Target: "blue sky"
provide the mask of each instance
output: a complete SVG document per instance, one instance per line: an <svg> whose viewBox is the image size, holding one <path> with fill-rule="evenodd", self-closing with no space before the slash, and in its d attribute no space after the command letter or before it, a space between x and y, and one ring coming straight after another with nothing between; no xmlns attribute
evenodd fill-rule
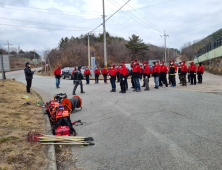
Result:
<svg viewBox="0 0 222 170"><path fill-rule="evenodd" d="M8 39L15 49L19 46L24 50L33 50L34 48L39 51L48 50L57 47L59 40L63 37L79 36L88 32L102 23L102 0L68 0L64 1L58 0L47 0L43 1L31 0L0 0L0 46L2 46ZM123 37L127 39L130 35L134 34L138 35L147 43L151 43L159 46L163 46L163 38L159 35L163 35L164 29L169 36L167 40L167 46L180 49L185 43L200 39L208 35L221 28L222 16L221 10L222 6L221 0L154 0L131 0L123 9L112 17L106 24L107 31L114 35ZM108 17L128 0L105 0L105 4L106 16ZM32 28L14 27L17 26L44 28L48 28L50 30ZM73 30L82 30L80 31L66 31L52 30L50 29ZM98 33L102 31L102 26L95 32ZM1 24L14 25L12 26L1 25ZM27 22L16 21L18 20L27 21ZM130 10L130 12L122 12ZM47 25L43 23L52 24Z"/></svg>

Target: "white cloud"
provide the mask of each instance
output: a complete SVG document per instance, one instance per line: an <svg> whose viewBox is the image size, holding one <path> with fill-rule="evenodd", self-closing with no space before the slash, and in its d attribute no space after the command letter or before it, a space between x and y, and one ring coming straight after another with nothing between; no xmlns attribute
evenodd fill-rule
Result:
<svg viewBox="0 0 222 170"><path fill-rule="evenodd" d="M106 24L107 31L113 34L126 38L133 34L139 35L145 42L163 46L163 38L155 34L156 30L151 27L147 20L162 30L159 34L163 34L163 30L166 30L166 33L170 35L169 42L170 47L179 48L185 43L191 41L202 38L221 28L222 15L221 13L222 5L221 0L176 0L166 3L144 8L137 10L140 14L139 16L135 11L127 12L130 17L121 11L112 17ZM74 14L78 13L85 14L96 14L96 16L79 17L72 15L61 15L17 10L2 8L0 8L0 15L1 17L32 21L37 22L68 26L90 28L94 28L102 23L102 10L102 0L68 0L64 1L58 0L48 0L44 1L26 0L19 1L13 0L7 0L4 4L11 4L32 7L54 10L59 10L50 12L55 13L59 13L59 11L68 11L73 13L64 12L60 14ZM23 50L31 50L34 48L38 50L43 50L47 48L52 48L57 47L59 40L63 37L79 36L88 32L86 31L77 32L59 31L11 27L1 25L0 30L1 35L0 44L1 45L8 40L15 45L20 45ZM74 29L76 28L56 27L58 26L42 25L15 21L11 21L0 19L0 24L20 25L30 27L52 28L59 29ZM150 5L157 4L168 0L131 0L129 4L135 9ZM123 5L127 0L105 0L105 6L107 18L118 9L108 1L112 2L116 1L119 5ZM15 8L34 11L38 9L30 9L11 6L5 6L8 8ZM131 8L127 5L123 10L131 10ZM114 22L114 20L124 25L124 27ZM144 16L146 19L140 16L140 15Z"/></svg>

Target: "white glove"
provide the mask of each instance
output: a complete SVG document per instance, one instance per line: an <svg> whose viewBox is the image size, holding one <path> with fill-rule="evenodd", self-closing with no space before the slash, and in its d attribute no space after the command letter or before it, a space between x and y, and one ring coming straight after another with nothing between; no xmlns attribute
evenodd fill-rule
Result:
<svg viewBox="0 0 222 170"><path fill-rule="evenodd" d="M126 78L122 78L123 82L125 79Z"/></svg>
<svg viewBox="0 0 222 170"><path fill-rule="evenodd" d="M195 72L194 74L196 74Z"/></svg>
<svg viewBox="0 0 222 170"><path fill-rule="evenodd" d="M111 78L111 76L108 77Z"/></svg>
<svg viewBox="0 0 222 170"><path fill-rule="evenodd" d="M148 76L147 76L144 78L148 79Z"/></svg>

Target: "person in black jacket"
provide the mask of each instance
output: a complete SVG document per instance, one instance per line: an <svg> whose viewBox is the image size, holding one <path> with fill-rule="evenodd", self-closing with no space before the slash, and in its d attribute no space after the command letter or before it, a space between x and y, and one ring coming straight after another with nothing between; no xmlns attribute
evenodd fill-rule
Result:
<svg viewBox="0 0 222 170"><path fill-rule="evenodd" d="M27 93L30 93L30 89L32 84L33 75L35 71L31 71L30 67L30 63L28 62L26 62L26 66L24 70L25 76L27 82L27 86L26 87Z"/></svg>
<svg viewBox="0 0 222 170"><path fill-rule="evenodd" d="M83 83L82 82L83 78L83 74L81 72L82 66L80 66L79 65L78 70L77 69L74 73L74 81L73 82L75 86L74 85L73 91L73 95L76 95L75 92L79 84L81 88L81 93L85 93L83 90Z"/></svg>

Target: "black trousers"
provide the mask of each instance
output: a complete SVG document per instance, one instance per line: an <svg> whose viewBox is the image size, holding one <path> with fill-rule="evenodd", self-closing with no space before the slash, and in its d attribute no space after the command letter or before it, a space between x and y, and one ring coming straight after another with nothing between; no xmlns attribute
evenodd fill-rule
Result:
<svg viewBox="0 0 222 170"><path fill-rule="evenodd" d="M132 87L134 88L135 87L134 84L133 75L131 78Z"/></svg>
<svg viewBox="0 0 222 170"><path fill-rule="evenodd" d="M126 77L121 77L120 80L121 91L124 92L126 92Z"/></svg>
<svg viewBox="0 0 222 170"><path fill-rule="evenodd" d="M99 83L99 74L95 74L95 83Z"/></svg>
<svg viewBox="0 0 222 170"><path fill-rule="evenodd" d="M191 78L190 73L188 73L188 81L189 83Z"/></svg>
<svg viewBox="0 0 222 170"><path fill-rule="evenodd" d="M170 73L168 76L169 84L171 84Z"/></svg>
<svg viewBox="0 0 222 170"><path fill-rule="evenodd" d="M186 74L181 74L181 81L182 85L186 86L187 84L186 78Z"/></svg>
<svg viewBox="0 0 222 170"><path fill-rule="evenodd" d="M181 74L178 74L178 76L181 84Z"/></svg>
<svg viewBox="0 0 222 170"><path fill-rule="evenodd" d="M196 74L192 73L191 76L191 84L197 85L196 84Z"/></svg>
<svg viewBox="0 0 222 170"><path fill-rule="evenodd" d="M107 81L107 74L103 74L105 84Z"/></svg>
<svg viewBox="0 0 222 170"><path fill-rule="evenodd" d="M172 86L176 86L175 75L170 75L170 79Z"/></svg>
<svg viewBox="0 0 222 170"><path fill-rule="evenodd" d="M117 82L120 82L120 74L121 73L117 72Z"/></svg>
<svg viewBox="0 0 222 170"><path fill-rule="evenodd" d="M32 79L26 79L27 83L26 89L28 93L29 91L30 93L30 89L32 84Z"/></svg>
<svg viewBox="0 0 222 170"><path fill-rule="evenodd" d="M198 83L202 83L202 73L197 73L198 75Z"/></svg>
<svg viewBox="0 0 222 170"><path fill-rule="evenodd" d="M167 78L166 79L166 74L164 74L160 73L159 82L159 86L162 86L163 84L167 85L165 86L168 87Z"/></svg>

